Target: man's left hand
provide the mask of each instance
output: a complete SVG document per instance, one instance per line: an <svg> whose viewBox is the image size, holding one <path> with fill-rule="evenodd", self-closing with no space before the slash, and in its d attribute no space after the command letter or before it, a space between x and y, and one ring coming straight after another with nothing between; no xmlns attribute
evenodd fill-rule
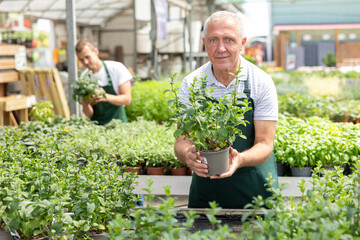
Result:
<svg viewBox="0 0 360 240"><path fill-rule="evenodd" d="M234 172L238 169L240 165L241 157L238 151L237 150L230 147L229 158L229 166L228 171L219 175L214 176L210 176L211 179L217 179L226 178L232 176Z"/></svg>
<svg viewBox="0 0 360 240"><path fill-rule="evenodd" d="M107 94L102 90L97 90L96 94L93 94L92 97L94 100L94 102L95 104L99 102L103 102L107 101L107 97L106 99Z"/></svg>

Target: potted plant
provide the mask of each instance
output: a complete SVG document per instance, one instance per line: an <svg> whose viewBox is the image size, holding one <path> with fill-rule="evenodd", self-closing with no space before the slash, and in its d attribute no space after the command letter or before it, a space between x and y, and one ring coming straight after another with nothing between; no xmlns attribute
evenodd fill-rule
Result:
<svg viewBox="0 0 360 240"><path fill-rule="evenodd" d="M123 167L122 168L123 172L130 172L138 174L138 175L142 173L142 167L141 167L143 162L138 153L137 154L137 149L132 149L131 146L124 146L120 151L118 159L119 159L119 165Z"/></svg>
<svg viewBox="0 0 360 240"><path fill-rule="evenodd" d="M309 158L306 156L299 157L295 156L294 157L289 157L288 159L288 163L290 167L292 175L292 176L297 177L310 177L312 173L311 172L312 168L309 163Z"/></svg>
<svg viewBox="0 0 360 240"><path fill-rule="evenodd" d="M97 92L102 89L102 88L98 86L98 79L96 78L91 78L90 74L82 74L83 76L73 83L71 86L73 89L73 99L76 101L81 102L82 99L88 100L92 101L91 95L95 94L97 97ZM104 90L102 94L103 94L104 99L106 97L105 92Z"/></svg>
<svg viewBox="0 0 360 240"><path fill-rule="evenodd" d="M343 108L336 110L330 114L330 119L335 122L349 122L350 114L351 113L347 110Z"/></svg>
<svg viewBox="0 0 360 240"><path fill-rule="evenodd" d="M192 141L208 165L209 171L209 175L217 175L227 171L228 167L229 151L230 146L235 140L237 136L245 138L238 126L243 124L245 127L248 122L244 119L244 115L251 107L248 106L248 100L239 100L239 93L235 91L218 99L214 98L211 94L214 90L207 87L207 75L203 78L199 79L195 77L189 89L189 102L188 106L181 102L178 93L178 88L173 85L176 73L169 77L171 89L164 91L173 93L174 98L169 100L168 104L173 114L168 124L169 128L173 124L177 123L177 128L174 133L174 137L177 138L181 135ZM236 80L235 83L235 89L237 89L238 77L242 68L238 68L237 74L232 74Z"/></svg>
<svg viewBox="0 0 360 240"><path fill-rule="evenodd" d="M169 166L171 174L172 175L187 175L187 171L188 171L186 164L185 164L181 162L175 157L173 159L169 160Z"/></svg>
<svg viewBox="0 0 360 240"><path fill-rule="evenodd" d="M165 175L165 170L167 163L167 159L165 159L161 156L161 152L160 154L156 154L152 153L149 152L149 156L145 159L146 170L148 175Z"/></svg>

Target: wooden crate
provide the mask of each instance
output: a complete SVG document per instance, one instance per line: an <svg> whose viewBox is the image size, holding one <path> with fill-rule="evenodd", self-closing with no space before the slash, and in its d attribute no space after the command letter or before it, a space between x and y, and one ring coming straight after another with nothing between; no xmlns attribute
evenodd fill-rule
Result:
<svg viewBox="0 0 360 240"><path fill-rule="evenodd" d="M8 95L8 83L15 82L19 81L19 75L17 70L26 66L26 50L24 46L20 45L16 45L0 44L0 97Z"/></svg>
<svg viewBox="0 0 360 240"><path fill-rule="evenodd" d="M60 115L67 119L70 119L70 112L68 104L60 77L57 69L44 69L29 68L20 70L20 78L25 95L35 95L37 101L46 100L52 101L56 115Z"/></svg>
<svg viewBox="0 0 360 240"><path fill-rule="evenodd" d="M55 68L48 72L48 77L50 80L50 89L53 103L55 108L55 112L67 119L70 119L70 111L69 107L64 90L58 70Z"/></svg>
<svg viewBox="0 0 360 240"><path fill-rule="evenodd" d="M2 83L15 82L19 80L19 75L17 71L7 71L3 72L0 72L0 83Z"/></svg>
<svg viewBox="0 0 360 240"><path fill-rule="evenodd" d="M24 51L25 47L21 45L5 44L1 45L0 46L0 56L13 56L19 53L20 52Z"/></svg>
<svg viewBox="0 0 360 240"><path fill-rule="evenodd" d="M5 125L17 126L21 122L26 122L29 120L28 116L28 112L29 108L36 104L36 99L34 95L29 96L19 95L12 95L10 96L0 97L0 125L4 126ZM18 121L16 118L14 114L16 112L18 117Z"/></svg>
<svg viewBox="0 0 360 240"><path fill-rule="evenodd" d="M16 67L16 63L14 58L0 58L0 70L7 69L15 69Z"/></svg>

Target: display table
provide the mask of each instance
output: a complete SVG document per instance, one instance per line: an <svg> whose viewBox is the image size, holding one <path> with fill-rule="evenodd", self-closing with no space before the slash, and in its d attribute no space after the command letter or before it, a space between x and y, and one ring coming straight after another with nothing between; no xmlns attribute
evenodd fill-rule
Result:
<svg viewBox="0 0 360 240"><path fill-rule="evenodd" d="M138 184L133 193L142 194L147 194L147 192L141 189L147 188L147 179L150 178L154 182L151 188L153 189L152 194L157 195L165 195L164 188L166 185L170 186L171 194L172 195L184 196L188 196L191 182L191 176L173 176L169 175L161 176L143 175L139 175L139 178L135 180L139 183ZM305 187L306 191L311 188L312 177L279 177L279 181L280 185L283 183L287 183L284 188L282 192L284 196L288 197L292 196L293 197L300 197L301 193L298 184L300 183L301 179L305 179L306 182Z"/></svg>

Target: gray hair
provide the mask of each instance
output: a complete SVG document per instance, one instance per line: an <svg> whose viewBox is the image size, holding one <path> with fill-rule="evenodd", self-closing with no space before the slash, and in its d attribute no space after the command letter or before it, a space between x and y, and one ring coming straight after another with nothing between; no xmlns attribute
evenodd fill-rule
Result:
<svg viewBox="0 0 360 240"><path fill-rule="evenodd" d="M209 24L213 22L220 21L226 19L234 19L237 23L237 27L241 40L244 36L244 29L243 22L241 16L235 13L227 11L218 11L209 16L208 18L205 22L204 26L203 35L205 37L207 33L207 29Z"/></svg>

